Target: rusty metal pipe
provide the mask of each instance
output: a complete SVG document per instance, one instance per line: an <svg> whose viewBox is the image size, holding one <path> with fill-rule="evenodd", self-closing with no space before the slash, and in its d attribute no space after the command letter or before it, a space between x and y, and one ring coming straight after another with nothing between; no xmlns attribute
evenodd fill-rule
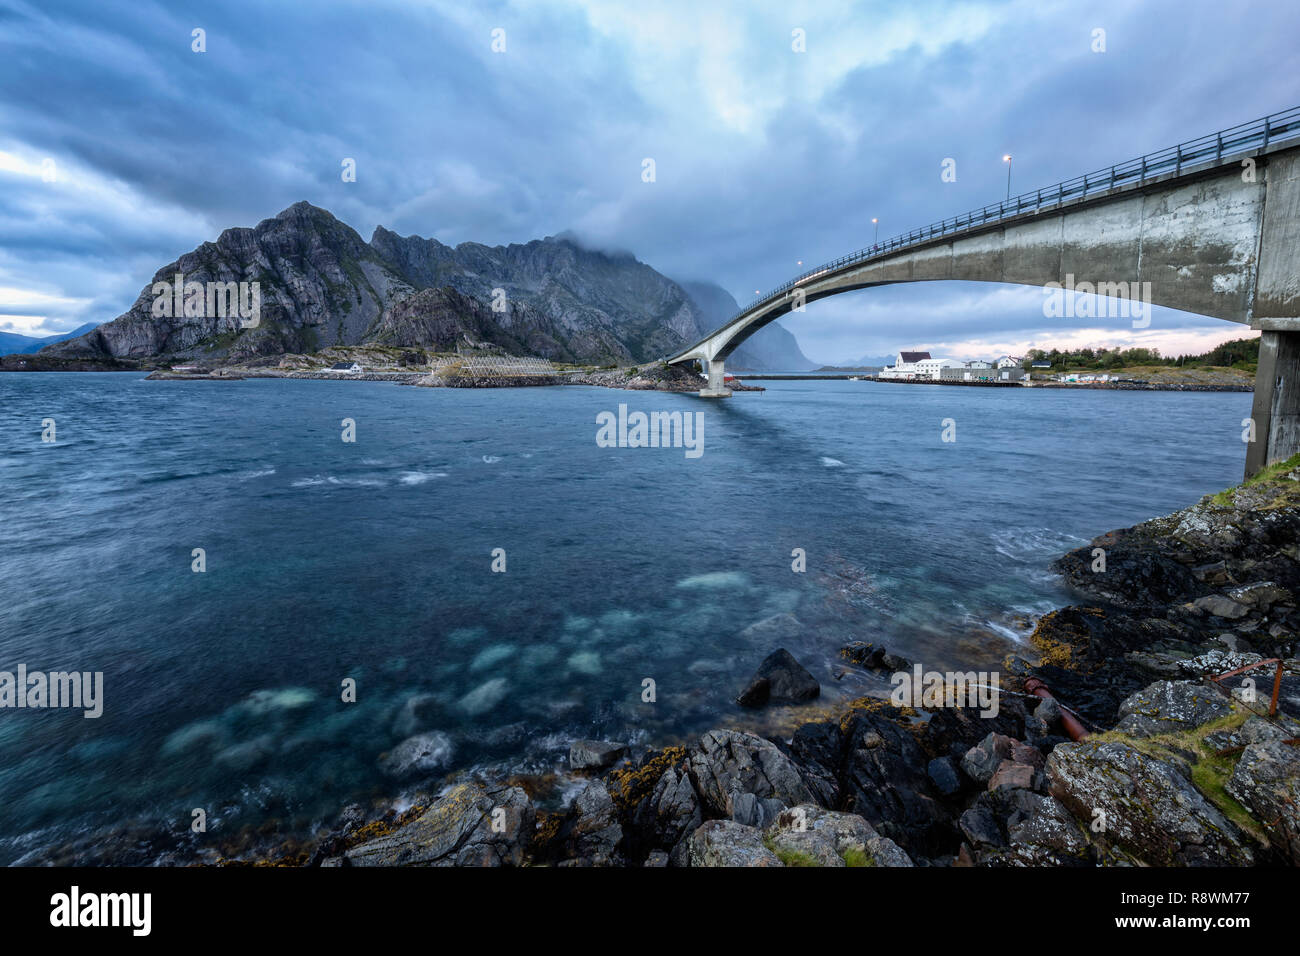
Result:
<svg viewBox="0 0 1300 956"><path fill-rule="evenodd" d="M1078 742L1090 737L1089 733L1072 713L1062 706L1061 715L1062 723L1067 733L1072 740ZM1048 688L1041 680L1035 677L1031 677L1025 681L1025 691L1045 700L1055 700Z"/></svg>

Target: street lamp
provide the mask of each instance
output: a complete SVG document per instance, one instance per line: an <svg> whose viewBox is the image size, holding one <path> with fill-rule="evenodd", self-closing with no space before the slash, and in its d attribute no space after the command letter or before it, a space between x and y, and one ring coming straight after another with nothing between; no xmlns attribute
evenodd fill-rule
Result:
<svg viewBox="0 0 1300 956"><path fill-rule="evenodd" d="M873 217L872 221L874 228L873 244L878 243L878 218Z"/></svg>
<svg viewBox="0 0 1300 956"><path fill-rule="evenodd" d="M1007 190L1006 197L1008 201L1010 196L1011 172L1011 162L1012 158L1010 154L1005 154L1003 157L1003 161L1007 163L1008 176L1007 177Z"/></svg>

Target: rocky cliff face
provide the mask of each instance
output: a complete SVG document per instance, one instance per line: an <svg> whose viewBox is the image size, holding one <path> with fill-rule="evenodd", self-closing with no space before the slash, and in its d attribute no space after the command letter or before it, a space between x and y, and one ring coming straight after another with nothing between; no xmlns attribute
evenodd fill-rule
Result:
<svg viewBox="0 0 1300 956"><path fill-rule="evenodd" d="M473 344L497 346L509 352L582 363L639 364L680 349L720 321L700 300L732 299L719 287L693 283L694 295L629 254L594 251L562 236L496 247L467 242L453 248L429 238L403 237L380 226L369 243L326 211L303 201L252 228L234 228L160 269L127 313L85 335L48 347L47 355L66 359L170 357L230 363L288 352L311 352L337 345L380 344L450 350ZM255 325L234 314L219 316L211 308L175 309L157 315L155 283L173 283L178 272L186 283L259 283L261 313Z"/></svg>
<svg viewBox="0 0 1300 956"><path fill-rule="evenodd" d="M135 358L164 355L240 359L283 352L305 352L340 344L357 344L386 308L416 291L350 228L325 211L302 201L252 228L227 229L215 243L206 243L159 270L128 312L84 336L50 346L47 352L73 358L94 355ZM256 327L245 328L238 313L221 317L210 314L154 316L155 283L173 283L178 272L186 282L258 282L260 291L260 316Z"/></svg>

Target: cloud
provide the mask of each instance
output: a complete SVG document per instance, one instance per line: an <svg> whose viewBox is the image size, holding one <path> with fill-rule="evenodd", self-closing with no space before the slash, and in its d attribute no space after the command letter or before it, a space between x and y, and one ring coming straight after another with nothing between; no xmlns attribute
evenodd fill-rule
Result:
<svg viewBox="0 0 1300 956"><path fill-rule="evenodd" d="M626 248L667 275L710 276L743 301L800 270L865 245L877 216L883 238L998 199L1006 189L1003 152L1013 153L1013 189L1044 185L1300 102L1299 10L1264 2L1043 3L1029 0L893 3L623 3L616 0L498 2L331 0L295 5L246 0L178 6L151 0L109 7L96 0L69 0L54 7L23 0L0 0L0 79L6 118L0 157L0 285L55 297L40 331L57 331L124 312L158 267L231 226L254 224L303 198L324 207L368 237L377 224L450 242L517 243L571 229L596 246ZM1029 300L949 284L827 301L789 325L811 353L840 361L902 338L957 342L1083 329L1087 320L1042 331ZM49 157L68 178L50 185L31 172ZM1107 30L1107 53L1091 53L1091 32ZM193 28L207 30L207 53L191 51ZM940 162L955 159L957 182L940 182ZM1162 321L1196 329L1199 319L1170 312ZM345 158L356 160L356 183L339 176ZM505 53L492 52L492 30L505 29ZM655 181L641 178L645 158L655 159ZM806 52L792 50L794 30L804 30ZM865 308L873 322L852 321Z"/></svg>

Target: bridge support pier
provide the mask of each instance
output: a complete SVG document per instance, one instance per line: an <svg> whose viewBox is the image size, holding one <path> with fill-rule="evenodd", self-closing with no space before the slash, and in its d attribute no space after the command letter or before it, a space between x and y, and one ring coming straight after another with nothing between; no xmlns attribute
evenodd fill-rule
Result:
<svg viewBox="0 0 1300 956"><path fill-rule="evenodd" d="M1255 432L1254 442L1247 446L1245 478L1249 478L1271 463L1284 460L1300 452L1300 331L1278 331L1264 330L1261 337L1252 413Z"/></svg>
<svg viewBox="0 0 1300 956"><path fill-rule="evenodd" d="M708 386L699 392L700 397L715 398L722 398L731 397L732 393L725 383L724 360L717 359L707 361L708 375Z"/></svg>

